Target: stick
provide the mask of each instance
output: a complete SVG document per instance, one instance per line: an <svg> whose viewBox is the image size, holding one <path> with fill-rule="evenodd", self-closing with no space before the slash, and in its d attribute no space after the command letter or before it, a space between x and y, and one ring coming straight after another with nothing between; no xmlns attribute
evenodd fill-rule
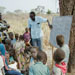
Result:
<svg viewBox="0 0 75 75"><path fill-rule="evenodd" d="M50 47L52 48L52 65L51 69L53 69L54 62L53 57L54 52L54 48L50 43Z"/></svg>
<svg viewBox="0 0 75 75"><path fill-rule="evenodd" d="M54 62L53 57L54 51L54 47L52 45L52 70L53 68Z"/></svg>

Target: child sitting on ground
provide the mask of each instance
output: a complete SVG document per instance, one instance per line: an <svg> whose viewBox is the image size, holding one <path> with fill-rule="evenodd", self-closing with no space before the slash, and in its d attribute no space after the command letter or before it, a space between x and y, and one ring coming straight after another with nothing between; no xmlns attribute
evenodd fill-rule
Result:
<svg viewBox="0 0 75 75"><path fill-rule="evenodd" d="M20 35L19 40L19 42L22 48L25 48L25 45L23 35Z"/></svg>
<svg viewBox="0 0 75 75"><path fill-rule="evenodd" d="M65 58L66 59L62 60L68 64L70 52L69 47L66 43L65 45L64 36L62 35L58 35L56 38L57 44L65 53Z"/></svg>
<svg viewBox="0 0 75 75"><path fill-rule="evenodd" d="M28 64L28 68L29 67L31 56L31 52L30 51L32 47L30 46L26 46L24 52L25 62L26 60L26 67Z"/></svg>
<svg viewBox="0 0 75 75"><path fill-rule="evenodd" d="M24 40L26 45L30 45L30 33L28 28L26 28L25 31L24 35L23 33Z"/></svg>
<svg viewBox="0 0 75 75"><path fill-rule="evenodd" d="M20 70L25 69L25 64L24 53L24 49L22 49L21 48L20 53L18 57L18 59L20 63Z"/></svg>
<svg viewBox="0 0 75 75"><path fill-rule="evenodd" d="M12 45L11 44L11 40L7 39L5 42L5 48L8 53L11 49L13 49Z"/></svg>
<svg viewBox="0 0 75 75"><path fill-rule="evenodd" d="M15 36L15 40L18 41L19 39L19 34L16 33Z"/></svg>
<svg viewBox="0 0 75 75"><path fill-rule="evenodd" d="M16 56L15 49L10 49L9 54L10 57L9 60L11 64L13 61L17 61Z"/></svg>
<svg viewBox="0 0 75 75"><path fill-rule="evenodd" d="M50 75L50 73L49 68L44 64L47 63L43 60L48 56L44 53L46 52L40 51L39 51L37 55L37 62L33 65L30 67L29 71L29 75ZM46 57L45 58L45 56L46 56Z"/></svg>
<svg viewBox="0 0 75 75"><path fill-rule="evenodd" d="M37 62L37 57L38 51L39 51L37 47L33 47L29 50L31 51L31 55L30 66Z"/></svg>
<svg viewBox="0 0 75 75"><path fill-rule="evenodd" d="M65 75L67 71L67 64L64 62L63 61L65 57L65 52L63 50L59 49L57 49L54 53L54 54L53 58L55 62L55 66L54 64L52 75Z"/></svg>
<svg viewBox="0 0 75 75"><path fill-rule="evenodd" d="M26 75L30 75L28 73L29 64L30 60L30 57L28 53L28 49L26 47L25 51L24 49L21 49L21 50L17 52L17 56L18 64L18 68L21 70L22 74ZM29 47L29 49L30 49L30 48Z"/></svg>
<svg viewBox="0 0 75 75"><path fill-rule="evenodd" d="M19 60L19 64L21 64L21 66L22 66L21 62L20 62L21 60L24 60L24 64L23 67L25 68L22 71L25 75L29 75L29 66L33 65L34 63L31 62L37 61L36 57L37 58L37 52L38 52L38 48L37 47L26 46L25 50L24 50L24 57L23 57L24 59L19 59L20 57L18 59ZM31 58L31 53L32 53L32 58ZM18 55L21 56L21 54ZM30 61L31 59L32 61ZM33 60L32 60L33 59Z"/></svg>
<svg viewBox="0 0 75 75"><path fill-rule="evenodd" d="M11 31L9 34L10 41L11 39L11 44L14 45L16 41L14 38L14 35Z"/></svg>
<svg viewBox="0 0 75 75"><path fill-rule="evenodd" d="M15 52L14 54L13 50L14 52L13 48L11 51L8 52L10 53L6 52L6 59L8 64L10 68L12 68L16 70L18 70L17 65L17 63L14 59Z"/></svg>
<svg viewBox="0 0 75 75"><path fill-rule="evenodd" d="M5 75L21 75L21 73L16 70L13 69L9 67L6 57L5 57L1 55L3 59L4 67L5 71Z"/></svg>
<svg viewBox="0 0 75 75"><path fill-rule="evenodd" d="M19 50L25 48L25 44L23 38L23 36L21 34L20 37L16 38L20 40L17 40L15 44L13 46L17 54L18 51L21 51Z"/></svg>
<svg viewBox="0 0 75 75"><path fill-rule="evenodd" d="M22 35L21 34L19 38L20 48L20 52L19 56L20 64L20 69L24 69L25 67L25 62L24 55L25 45L24 40Z"/></svg>

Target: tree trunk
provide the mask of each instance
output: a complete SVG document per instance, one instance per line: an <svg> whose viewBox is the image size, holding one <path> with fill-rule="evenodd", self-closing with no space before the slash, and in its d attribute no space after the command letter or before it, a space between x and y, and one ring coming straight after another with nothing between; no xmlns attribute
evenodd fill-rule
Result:
<svg viewBox="0 0 75 75"><path fill-rule="evenodd" d="M73 19L71 27L70 36L69 47L70 45L70 53L71 51L70 55L68 68L68 72L72 72L73 68L75 71L75 0L59 0L60 12L61 17L62 16L73 15Z"/></svg>

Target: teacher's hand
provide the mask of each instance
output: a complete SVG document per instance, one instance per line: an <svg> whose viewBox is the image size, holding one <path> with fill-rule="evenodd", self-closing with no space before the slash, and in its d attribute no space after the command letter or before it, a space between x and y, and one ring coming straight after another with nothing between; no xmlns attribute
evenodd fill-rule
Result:
<svg viewBox="0 0 75 75"><path fill-rule="evenodd" d="M50 24L49 20L47 20L49 28L52 29L54 27Z"/></svg>
<svg viewBox="0 0 75 75"><path fill-rule="evenodd" d="M48 24L49 28L52 29L54 27L52 25Z"/></svg>

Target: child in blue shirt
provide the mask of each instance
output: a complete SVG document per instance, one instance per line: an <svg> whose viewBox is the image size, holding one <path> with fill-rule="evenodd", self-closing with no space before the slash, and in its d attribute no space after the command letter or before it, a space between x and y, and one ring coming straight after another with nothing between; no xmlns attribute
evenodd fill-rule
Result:
<svg viewBox="0 0 75 75"><path fill-rule="evenodd" d="M0 37L0 51L3 56L5 56L5 47L3 43L2 44L2 39Z"/></svg>
<svg viewBox="0 0 75 75"><path fill-rule="evenodd" d="M31 53L30 65L28 66L31 66L36 63L37 59L37 55L39 50L38 51L38 47L33 47L30 49Z"/></svg>
<svg viewBox="0 0 75 75"><path fill-rule="evenodd" d="M30 67L29 71L29 75L50 75L50 73L49 68L44 64L46 63L45 58L47 58L47 56L45 52L41 51L39 51L37 55L37 62L33 65ZM35 54L34 53L34 55L35 55Z"/></svg>

